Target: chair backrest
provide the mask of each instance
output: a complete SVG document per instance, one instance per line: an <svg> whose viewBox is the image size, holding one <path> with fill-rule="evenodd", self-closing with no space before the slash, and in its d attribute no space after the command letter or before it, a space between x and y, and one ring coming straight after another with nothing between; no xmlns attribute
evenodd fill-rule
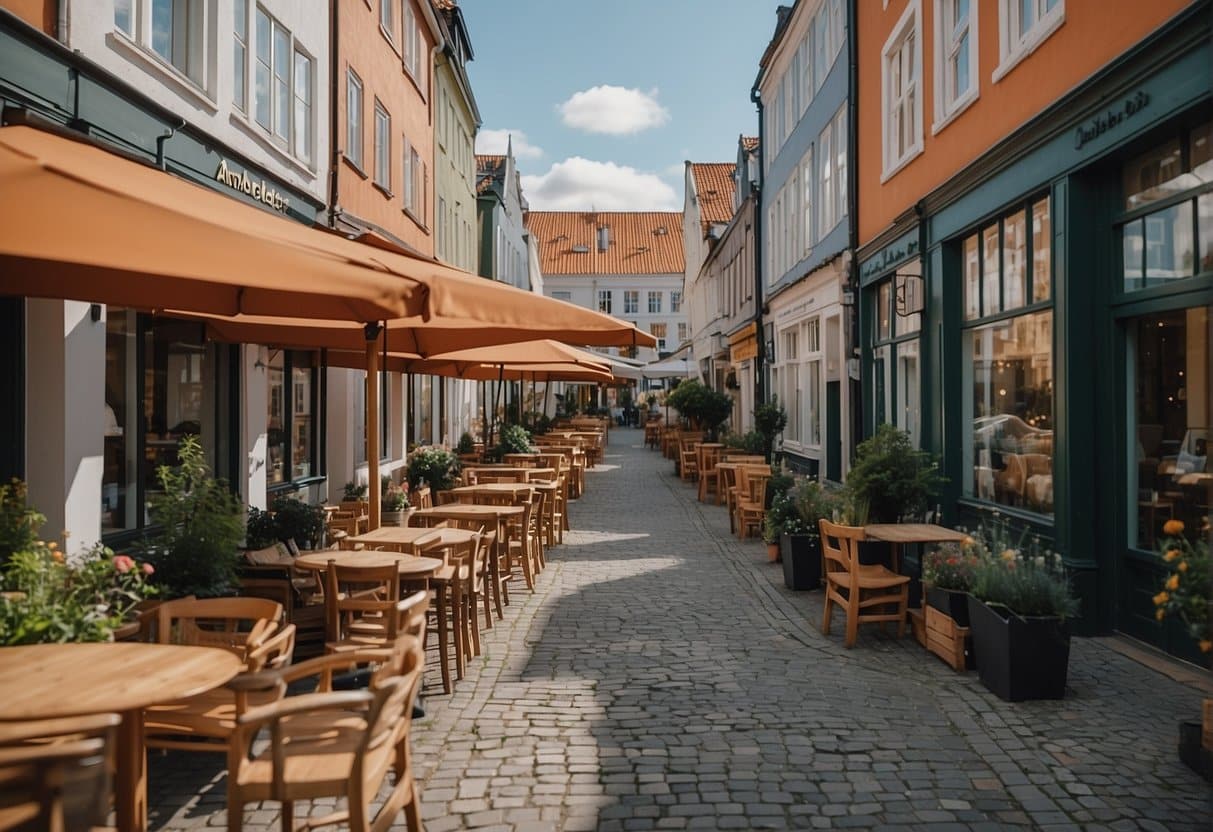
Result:
<svg viewBox="0 0 1213 832"><path fill-rule="evenodd" d="M256 647L249 651L245 659L246 668L250 671L256 671L268 669L275 670L289 665L292 661L296 640L296 625L292 623L280 629Z"/></svg>
<svg viewBox="0 0 1213 832"><path fill-rule="evenodd" d="M442 490L437 492L436 493L436 505L444 505L459 502L459 495L451 490Z"/></svg>
<svg viewBox="0 0 1213 832"><path fill-rule="evenodd" d="M708 472L714 470L717 463L720 459L721 449L713 447L708 448L700 447L701 461L701 467L703 471Z"/></svg>
<svg viewBox="0 0 1213 832"><path fill-rule="evenodd" d="M359 616L384 615L390 624L388 635L394 638L395 621L393 615L396 605L400 600L400 580L398 567L394 563L383 566L343 565L330 560L325 571L325 601L326 631L331 641L340 641L345 637L348 626Z"/></svg>
<svg viewBox="0 0 1213 832"><path fill-rule="evenodd" d="M54 830L89 829L105 822L111 797L112 752L120 719L116 714L98 714L82 717L0 724L0 828Z"/></svg>
<svg viewBox="0 0 1213 832"><path fill-rule="evenodd" d="M856 572L858 564L858 542L866 539L864 527L848 526L833 523L821 517L819 524L821 547L824 572Z"/></svg>
<svg viewBox="0 0 1213 832"><path fill-rule="evenodd" d="M426 485L414 489L412 494L411 505L417 508L428 508L433 506L432 492L430 486Z"/></svg>
<svg viewBox="0 0 1213 832"><path fill-rule="evenodd" d="M225 649L246 661L249 653L269 637L283 619L283 606L276 601L251 597L229 598L188 598L168 600L156 608L156 641L163 644L172 643Z"/></svg>
<svg viewBox="0 0 1213 832"><path fill-rule="evenodd" d="M343 500L340 504L340 510L358 515L364 514L369 511L369 501L365 500L347 501Z"/></svg>

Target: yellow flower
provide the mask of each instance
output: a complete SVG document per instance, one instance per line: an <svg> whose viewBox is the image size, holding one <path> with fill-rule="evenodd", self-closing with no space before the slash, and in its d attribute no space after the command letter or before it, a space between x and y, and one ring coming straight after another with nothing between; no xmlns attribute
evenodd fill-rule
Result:
<svg viewBox="0 0 1213 832"><path fill-rule="evenodd" d="M1189 567L1187 561L1181 561L1176 568L1180 573L1184 573L1188 571Z"/></svg>
<svg viewBox="0 0 1213 832"><path fill-rule="evenodd" d="M1015 560L1016 556L1016 552L1012 549L1008 548L1001 553L1001 558L1005 561L1011 561Z"/></svg>
<svg viewBox="0 0 1213 832"><path fill-rule="evenodd" d="M61 551L53 550L51 552L51 556L54 561L58 563L63 563L65 559L63 554Z"/></svg>
<svg viewBox="0 0 1213 832"><path fill-rule="evenodd" d="M1173 549L1166 552L1163 556L1165 561L1171 562L1180 557L1180 551Z"/></svg>
<svg viewBox="0 0 1213 832"><path fill-rule="evenodd" d="M1171 519L1166 522L1163 527L1163 534L1170 536L1174 536L1182 534L1185 528L1184 524L1181 520Z"/></svg>
<svg viewBox="0 0 1213 832"><path fill-rule="evenodd" d="M1179 576L1176 574L1172 574L1168 579L1165 585L1168 590L1174 591L1178 589L1179 585Z"/></svg>
<svg viewBox="0 0 1213 832"><path fill-rule="evenodd" d="M54 542L51 542L47 544L47 548L53 551L58 548L58 544Z"/></svg>
<svg viewBox="0 0 1213 832"><path fill-rule="evenodd" d="M1165 610L1161 608L1157 609L1155 614L1156 618L1160 622L1164 620L1165 616Z"/></svg>
<svg viewBox="0 0 1213 832"><path fill-rule="evenodd" d="M1169 599L1169 595L1166 591L1162 591L1153 597L1153 601L1156 606L1161 606L1166 604Z"/></svg>
<svg viewBox="0 0 1213 832"><path fill-rule="evenodd" d="M1213 650L1213 642L1207 639L1199 641L1199 649L1203 652L1207 653Z"/></svg>

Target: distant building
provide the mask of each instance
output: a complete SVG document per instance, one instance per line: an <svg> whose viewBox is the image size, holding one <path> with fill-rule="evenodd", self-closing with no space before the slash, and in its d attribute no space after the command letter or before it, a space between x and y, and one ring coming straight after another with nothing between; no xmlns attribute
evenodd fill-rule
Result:
<svg viewBox="0 0 1213 832"><path fill-rule="evenodd" d="M720 299L716 291L692 291L705 259L732 217L734 205L734 163L694 163L684 162L684 186L683 233L685 255L683 295L687 300L688 338L693 345L692 354L698 366L701 379L715 389L723 389L725 365L727 361L727 342L717 324L721 314Z"/></svg>
<svg viewBox="0 0 1213 832"><path fill-rule="evenodd" d="M528 261L525 216L528 206L521 190L520 179L510 141L504 155L476 155L478 175L477 184L481 275L527 290L531 290Z"/></svg>
<svg viewBox="0 0 1213 832"><path fill-rule="evenodd" d="M657 337L657 348L639 348L639 358L650 359L673 351L686 336L687 315L681 297L685 266L682 230L683 216L680 212L574 212L530 211L526 224L538 247L544 294L624 319Z"/></svg>

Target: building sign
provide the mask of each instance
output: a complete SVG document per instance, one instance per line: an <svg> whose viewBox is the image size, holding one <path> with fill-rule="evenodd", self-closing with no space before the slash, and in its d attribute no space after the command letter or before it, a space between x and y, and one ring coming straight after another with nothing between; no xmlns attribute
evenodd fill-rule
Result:
<svg viewBox="0 0 1213 832"><path fill-rule="evenodd" d="M1142 111L1150 102L1150 95L1143 90L1138 90L1134 95L1124 100L1120 109L1109 109L1104 113L1098 115L1091 119L1088 124L1079 126L1075 129L1074 140L1074 149L1080 149L1085 145Z"/></svg>
<svg viewBox="0 0 1213 832"><path fill-rule="evenodd" d="M231 167L226 159L222 159L217 170L214 178L225 185L252 198L279 212L288 213L290 208L290 198L264 180L250 178L246 171L238 171Z"/></svg>
<svg viewBox="0 0 1213 832"><path fill-rule="evenodd" d="M861 284L866 285L873 279L881 275L888 269L897 264L918 254L919 240L917 227L916 227L862 263L860 270Z"/></svg>
<svg viewBox="0 0 1213 832"><path fill-rule="evenodd" d="M730 363L738 364L744 361L755 359L757 355L757 341L756 337L757 327L756 323L752 322L729 337L730 357Z"/></svg>

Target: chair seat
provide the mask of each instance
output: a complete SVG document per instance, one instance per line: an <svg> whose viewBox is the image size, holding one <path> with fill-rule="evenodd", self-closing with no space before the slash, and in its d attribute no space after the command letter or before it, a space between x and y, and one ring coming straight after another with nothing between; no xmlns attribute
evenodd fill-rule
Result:
<svg viewBox="0 0 1213 832"><path fill-rule="evenodd" d="M235 727L236 709L235 693L224 688L217 688L187 699L151 706L145 710L145 734L150 738L159 735L186 735L225 740ZM276 701L280 695L274 690L249 692L247 699L247 707L254 707Z"/></svg>
<svg viewBox="0 0 1213 832"><path fill-rule="evenodd" d="M311 716L303 720L283 719L284 727L289 725L292 733L302 727L314 728L310 736L293 738L285 747L283 782L287 783L288 799L304 800L349 794L355 760L366 729L365 719L357 715L339 716L329 713ZM274 795L272 751L267 748L242 769L239 786L248 801L278 799L283 796ZM394 746L384 745L366 753L362 763L368 771L382 766L383 758L394 753Z"/></svg>
<svg viewBox="0 0 1213 832"><path fill-rule="evenodd" d="M827 573L827 579L830 583L846 588L857 586L862 589L890 588L909 583L910 578L896 573L880 565L859 565L857 574L837 572Z"/></svg>

